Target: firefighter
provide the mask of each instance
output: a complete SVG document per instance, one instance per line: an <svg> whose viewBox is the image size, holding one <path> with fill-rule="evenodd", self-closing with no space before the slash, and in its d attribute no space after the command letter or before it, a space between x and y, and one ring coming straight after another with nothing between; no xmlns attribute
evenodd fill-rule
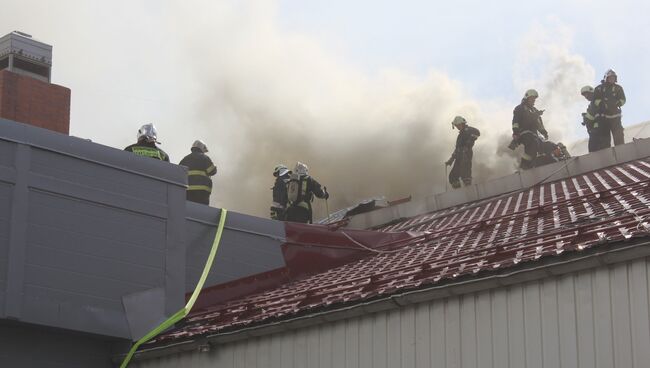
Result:
<svg viewBox="0 0 650 368"><path fill-rule="evenodd" d="M607 140L609 140L610 131L615 145L619 145L624 144L624 131L621 119L622 114L621 107L625 104L626 100L625 94L623 89L617 82L617 74L611 69L606 72L600 85L595 88L594 95L594 103L602 114L603 128L608 131Z"/></svg>
<svg viewBox="0 0 650 368"><path fill-rule="evenodd" d="M206 154L208 150L207 146L200 140L196 140L192 145L190 154L184 157L179 164L188 168L188 186L186 196L187 200L198 203L208 205L212 189L212 181L210 177L217 173L217 169L210 158Z"/></svg>
<svg viewBox="0 0 650 368"><path fill-rule="evenodd" d="M156 146L161 143L157 139L157 130L153 124L145 124L138 130L137 137L137 143L127 146L123 151L128 151L141 156L149 157L169 162L169 156L161 149Z"/></svg>
<svg viewBox="0 0 650 368"><path fill-rule="evenodd" d="M588 148L589 152L594 152L604 148L610 147L610 131L603 128L602 118L594 102L594 88L590 86L584 86L581 90L581 95L586 98L589 102L586 112L582 113L583 120L582 125L586 126L589 136Z"/></svg>
<svg viewBox="0 0 650 368"><path fill-rule="evenodd" d="M461 188L461 180L465 186L471 185L472 179L472 159L473 153L472 149L475 141L480 135L479 130L468 125L466 120L461 116L456 116L452 122L452 129L455 128L459 130L456 142L455 149L450 158L445 164L449 166L453 165L448 179L453 188Z"/></svg>
<svg viewBox="0 0 650 368"><path fill-rule="evenodd" d="M285 214L288 201L287 192L287 185L291 172L284 164L277 164L273 171L273 175L276 179L273 188L272 187L273 199L270 209L270 218L276 220L285 220Z"/></svg>
<svg viewBox="0 0 650 368"><path fill-rule="evenodd" d="M314 196L327 200L329 197L329 193L321 187L317 180L310 176L308 172L308 166L298 161L293 172L290 176L287 186L288 207L286 213L286 221L305 223L312 223L312 207L311 203Z"/></svg>
<svg viewBox="0 0 650 368"><path fill-rule="evenodd" d="M546 139L548 139L548 133L545 128L542 121L541 116L545 110L539 110L534 106L535 102L539 95L537 91L533 89L528 89L525 94L519 105L514 108L513 115L512 129L513 133L513 142L524 145L524 153L521 160L520 168L526 170L536 166L536 159L540 149L541 141L538 135L538 131Z"/></svg>

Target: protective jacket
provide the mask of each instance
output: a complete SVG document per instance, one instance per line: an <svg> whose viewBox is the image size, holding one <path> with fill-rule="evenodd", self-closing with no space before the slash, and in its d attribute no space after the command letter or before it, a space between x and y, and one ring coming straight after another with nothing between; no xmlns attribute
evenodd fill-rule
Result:
<svg viewBox="0 0 650 368"><path fill-rule="evenodd" d="M198 192L211 193L212 189L212 180L209 178L217 173L217 169L210 158L198 148L192 148L191 153L183 158L179 164L188 168L188 194L194 191Z"/></svg>
<svg viewBox="0 0 650 368"><path fill-rule="evenodd" d="M299 184L299 193L298 198L295 202L290 202L286 214L287 221L310 223L312 222L312 207L311 203L314 196L327 199L328 195L322 188L320 184L317 180L308 175L303 175L298 178Z"/></svg>
<svg viewBox="0 0 650 368"><path fill-rule="evenodd" d="M513 134L520 135L530 133L537 135L538 130L543 136L549 136L544 126L541 118L542 112L533 106L529 106L525 103L525 99L522 99L521 103L514 108L513 115L512 128Z"/></svg>
<svg viewBox="0 0 650 368"><path fill-rule="evenodd" d="M124 151L128 151L133 153L137 155L158 159L163 161L170 162L169 157L162 149L158 148L155 142L148 142L143 140L135 144L130 145L125 148Z"/></svg>
<svg viewBox="0 0 650 368"><path fill-rule="evenodd" d="M604 82L595 88L594 93L594 105L601 110L605 118L616 118L621 116L621 106L625 105L626 99L623 88L619 85L615 83L609 84Z"/></svg>
<svg viewBox="0 0 650 368"><path fill-rule="evenodd" d="M285 213L288 201L287 192L287 186L288 174L281 177L277 177L274 185L272 189L273 197L273 201L270 209L271 213L271 218L277 220L285 220Z"/></svg>

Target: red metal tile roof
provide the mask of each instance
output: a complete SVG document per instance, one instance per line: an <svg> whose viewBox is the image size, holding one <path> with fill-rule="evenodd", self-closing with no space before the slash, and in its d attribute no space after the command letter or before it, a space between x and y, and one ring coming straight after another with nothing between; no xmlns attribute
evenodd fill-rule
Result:
<svg viewBox="0 0 650 368"><path fill-rule="evenodd" d="M364 243L368 239L355 239L355 233L337 229L337 235L346 237L359 248L372 248L364 258L285 284L273 289L197 310L175 329L159 337L155 343L162 343L233 330L328 308L362 302L373 298L429 286L458 277L499 270L567 252L575 252L609 242L623 241L633 237L648 236L649 225L644 220L650 217L650 160L644 159L603 169L509 194L422 215L382 228L380 232L417 232L407 237L397 237L383 245Z"/></svg>

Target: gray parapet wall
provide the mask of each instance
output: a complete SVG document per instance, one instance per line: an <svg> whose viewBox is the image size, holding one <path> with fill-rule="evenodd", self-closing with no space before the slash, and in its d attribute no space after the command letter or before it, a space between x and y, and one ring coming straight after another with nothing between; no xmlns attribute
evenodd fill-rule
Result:
<svg viewBox="0 0 650 368"><path fill-rule="evenodd" d="M219 209L185 202L187 174L185 168L43 129L0 119L0 319L132 340L138 338L184 305L186 293L195 288L213 242L220 213ZM219 252L205 286L210 286L285 266L280 246L284 239L283 223L235 213L229 213Z"/></svg>

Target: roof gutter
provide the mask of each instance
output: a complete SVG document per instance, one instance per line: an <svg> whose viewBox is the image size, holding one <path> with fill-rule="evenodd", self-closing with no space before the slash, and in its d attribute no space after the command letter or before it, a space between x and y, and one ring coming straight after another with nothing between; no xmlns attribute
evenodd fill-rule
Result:
<svg viewBox="0 0 650 368"><path fill-rule="evenodd" d="M444 284L392 295L380 299L356 304L336 309L323 311L289 319L217 334L177 343L143 350L136 353L133 360L147 359L197 350L202 351L209 351L211 347L221 343L232 342L252 337L256 337L357 317L368 314L389 310L424 302L512 285L623 262L650 256L650 239L645 238L635 241L618 242L560 256L547 258L537 262L531 262L501 273L477 278L469 276ZM121 355L113 358L116 362L120 360Z"/></svg>

